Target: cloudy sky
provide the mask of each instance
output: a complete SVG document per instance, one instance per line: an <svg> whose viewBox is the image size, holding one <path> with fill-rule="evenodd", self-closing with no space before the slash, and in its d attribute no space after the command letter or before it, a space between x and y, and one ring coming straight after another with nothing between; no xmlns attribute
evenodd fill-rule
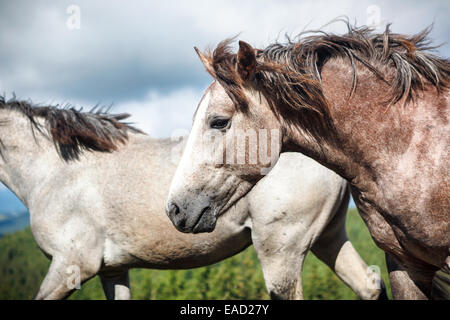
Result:
<svg viewBox="0 0 450 320"><path fill-rule="evenodd" d="M431 36L435 43L444 43L449 40L450 20L450 1L355 1L346 0L336 1L267 0L251 1L169 1L118 1L111 0L97 1L34 1L0 1L0 92L8 97L14 92L18 98L29 99L38 104L70 103L88 108L98 103L106 105L113 104L113 111L131 113L136 124L154 137L168 137L176 128L189 130L193 111L211 79L203 69L192 47L197 46L202 49L213 46L223 39L240 33L239 38L257 47L263 47L286 34L293 35L305 29L318 29L334 18L345 15L353 22L378 26L380 31L386 23L391 22L393 32L413 34L434 23L434 27ZM343 24L331 24L325 30L339 33L345 31ZM449 56L450 46L445 44L437 50L440 55ZM9 196L4 189L0 191L0 204L4 207Z"/></svg>

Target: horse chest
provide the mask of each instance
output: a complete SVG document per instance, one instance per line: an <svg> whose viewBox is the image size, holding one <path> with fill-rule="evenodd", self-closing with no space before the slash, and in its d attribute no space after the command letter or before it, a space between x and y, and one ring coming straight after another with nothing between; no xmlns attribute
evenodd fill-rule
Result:
<svg viewBox="0 0 450 320"><path fill-rule="evenodd" d="M352 194L361 216L368 228L372 237L377 245L379 247L385 251L398 255L404 255L404 252L391 226L383 215L382 216L368 200L359 192L352 189Z"/></svg>
<svg viewBox="0 0 450 320"><path fill-rule="evenodd" d="M420 202L420 198L416 197L417 202L413 203L409 201L402 201L402 199L410 199L415 197L406 197L403 193L407 191L399 189L381 188L376 192L368 194L363 194L357 190L353 190L353 196L363 219L368 227L371 234L378 246L384 250L404 260L417 262L418 261L433 265L440 265L447 255L449 246L449 228L448 223L437 218L431 214L424 216L415 211ZM384 193L389 193L391 197L383 197Z"/></svg>

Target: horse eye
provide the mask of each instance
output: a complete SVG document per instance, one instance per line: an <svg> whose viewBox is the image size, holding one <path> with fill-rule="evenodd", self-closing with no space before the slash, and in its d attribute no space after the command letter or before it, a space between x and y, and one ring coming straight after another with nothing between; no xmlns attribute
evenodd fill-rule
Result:
<svg viewBox="0 0 450 320"><path fill-rule="evenodd" d="M210 124L210 127L214 129L223 129L227 127L229 123L229 119L217 118L218 119L213 119Z"/></svg>

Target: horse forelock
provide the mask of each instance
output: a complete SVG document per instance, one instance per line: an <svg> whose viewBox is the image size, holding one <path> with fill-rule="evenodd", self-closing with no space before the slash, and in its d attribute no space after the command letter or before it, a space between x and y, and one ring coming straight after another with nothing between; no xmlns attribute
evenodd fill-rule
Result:
<svg viewBox="0 0 450 320"><path fill-rule="evenodd" d="M209 54L214 72L213 77L222 85L237 108L242 112L246 112L248 108L248 100L243 90L244 84L236 69L236 54L232 52L231 45L235 38L229 38L219 43L219 44L213 52Z"/></svg>
<svg viewBox="0 0 450 320"><path fill-rule="evenodd" d="M58 106L36 106L28 101L19 101L14 98L6 101L5 98L0 96L0 110L5 109L17 111L27 117L30 121L32 130L36 129L43 133L41 125L36 121L36 117L45 119L47 130L51 137L60 156L66 161L79 159L80 154L85 150L90 151L111 152L117 149L119 144L125 144L128 139L128 131L143 133L140 130L122 121L130 116L129 114L110 114L106 109L94 107L90 112L82 112L81 108L77 110L72 106L68 105L61 108Z"/></svg>

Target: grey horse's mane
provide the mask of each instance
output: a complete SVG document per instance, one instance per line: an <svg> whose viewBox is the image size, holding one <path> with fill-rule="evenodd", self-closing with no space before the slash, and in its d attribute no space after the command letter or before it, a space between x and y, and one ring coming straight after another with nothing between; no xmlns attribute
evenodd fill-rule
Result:
<svg viewBox="0 0 450 320"><path fill-rule="evenodd" d="M131 115L125 113L119 114L110 114L107 109L96 106L88 112L82 112L82 108L76 109L70 105L62 107L58 105L54 106L38 106L34 105L29 101L21 101L14 98L7 100L2 96L0 96L0 110L10 110L17 111L22 114L30 120L34 136L34 128L46 136L50 135L60 156L66 161L79 159L81 152L85 150L90 151L111 152L117 149L119 143L124 144L128 141L128 131L139 133L143 133L142 131L122 121ZM36 116L45 119L47 132L44 132L42 127L36 120ZM3 146L0 139L0 147Z"/></svg>

